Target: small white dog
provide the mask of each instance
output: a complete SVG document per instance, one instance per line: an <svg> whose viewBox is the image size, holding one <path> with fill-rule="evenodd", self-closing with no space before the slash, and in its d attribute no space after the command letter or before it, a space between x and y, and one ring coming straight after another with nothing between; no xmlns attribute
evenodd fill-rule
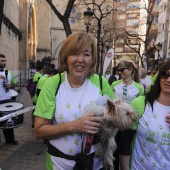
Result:
<svg viewBox="0 0 170 170"><path fill-rule="evenodd" d="M103 163L105 167L112 166L113 166L113 161L114 159L113 154L115 151L117 147L115 140L116 133L120 130L124 130L129 128L136 119L137 117L137 113L132 109L130 105L124 102L122 102L122 99L117 99L113 101L107 100L105 107L104 107L100 105L86 106L85 109L86 113L93 113L99 116L102 116L105 121L105 123L103 127L99 133L98 132L99 141L100 142L95 145L96 149L96 156L98 156L102 158Z"/></svg>

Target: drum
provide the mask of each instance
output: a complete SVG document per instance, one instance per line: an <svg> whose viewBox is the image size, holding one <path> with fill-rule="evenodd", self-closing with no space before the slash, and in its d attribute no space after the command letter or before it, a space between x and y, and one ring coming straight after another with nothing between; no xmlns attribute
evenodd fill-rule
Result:
<svg viewBox="0 0 170 170"><path fill-rule="evenodd" d="M12 100L15 100L18 95L18 92L12 89L9 89L9 94Z"/></svg>
<svg viewBox="0 0 170 170"><path fill-rule="evenodd" d="M0 104L0 117L2 117L16 111L20 110L24 108L24 105L21 103L11 102L7 102L9 103ZM16 128L22 125L23 123L24 125L24 115L22 114L15 117L11 118L10 118L7 120L0 122L0 129L3 129Z"/></svg>

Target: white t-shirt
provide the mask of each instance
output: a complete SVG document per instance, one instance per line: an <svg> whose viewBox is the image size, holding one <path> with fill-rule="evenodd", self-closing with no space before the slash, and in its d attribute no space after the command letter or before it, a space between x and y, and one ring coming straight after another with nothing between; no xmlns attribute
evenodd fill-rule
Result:
<svg viewBox="0 0 170 170"><path fill-rule="evenodd" d="M119 75L116 74L115 76L117 80L119 79Z"/></svg>
<svg viewBox="0 0 170 170"><path fill-rule="evenodd" d="M143 115L139 120L139 123L137 129L136 137L132 146L134 146L132 154L131 170L170 170L170 124L165 122L165 116L169 115L170 113L170 106L165 106L155 101L153 105L154 110L152 111L151 105L147 104Z"/></svg>
<svg viewBox="0 0 170 170"><path fill-rule="evenodd" d="M111 74L106 74L105 76L107 80L110 78Z"/></svg>
<svg viewBox="0 0 170 170"><path fill-rule="evenodd" d="M88 104L92 105L100 101L103 105L112 93L112 91L106 79L103 79L103 90L106 93L102 96L100 92L100 85L99 76L97 75L92 76L90 79L86 79L82 86L78 88L72 88L69 83L67 77L67 72L61 75L63 80L60 86L56 96L55 100L52 99L51 94L55 95L56 86L53 87L54 82L58 79L57 75L47 79L41 91L36 107L34 114L35 115L49 119L53 119L53 124L58 124L75 120L82 116L84 114L84 107ZM74 133L49 141L55 147L64 153L68 155L75 155L81 152L82 147L82 143L85 144L86 136L85 134ZM52 166L54 170L72 170L75 164L75 161L63 159L58 157L50 156L52 163L48 166ZM94 165L93 169L96 170L102 168L102 163L100 158L94 157ZM91 148L91 154L95 151L94 147ZM55 106L56 103L56 108ZM53 117L54 114L54 119Z"/></svg>
<svg viewBox="0 0 170 170"><path fill-rule="evenodd" d="M0 78L0 101L7 100L11 98L11 94L10 91L7 91L6 93L6 89L3 85L4 80ZM15 82L12 72L8 71L7 80L8 78L8 84L15 84ZM2 76L7 77L5 75L5 71L6 70L2 71L1 70L0 75L4 75Z"/></svg>
<svg viewBox="0 0 170 170"><path fill-rule="evenodd" d="M143 95L144 91L143 93L143 89L142 85L139 84L133 81L133 83L127 86L126 87L126 95L124 95L124 86L125 86L122 81L123 80L120 80L113 82L111 86L113 90L114 96L117 97L122 98L123 101L127 103L131 103L132 100L139 96Z"/></svg>
<svg viewBox="0 0 170 170"><path fill-rule="evenodd" d="M147 88L152 84L152 80L149 78L149 76L144 77L146 78L140 78L140 84L142 84L145 90Z"/></svg>

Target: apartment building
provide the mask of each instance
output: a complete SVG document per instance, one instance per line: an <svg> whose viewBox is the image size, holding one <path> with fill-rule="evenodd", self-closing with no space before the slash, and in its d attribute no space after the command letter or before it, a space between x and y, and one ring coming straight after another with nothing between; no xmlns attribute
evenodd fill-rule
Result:
<svg viewBox="0 0 170 170"><path fill-rule="evenodd" d="M118 2L114 2L114 7L116 12L114 14L114 19L116 22L115 33L114 42L114 46L116 54L115 60L118 62L122 60L128 60L133 62L137 64L137 65L141 62L142 56L142 54L144 50L144 45L143 41L145 41L146 24L147 14L146 10L147 6L147 2L140 0L118 0Z"/></svg>
<svg viewBox="0 0 170 170"><path fill-rule="evenodd" d="M156 0L151 3L150 4L148 8L149 12L147 16L146 33L145 50L146 59L147 63L147 68L150 69L154 69L156 70L158 66L157 67L158 63L157 60L155 58L156 55L158 55L158 51L159 49L157 45L156 40L158 36L158 24L159 10L159 6L160 0ZM160 51L159 52L160 54Z"/></svg>
<svg viewBox="0 0 170 170"><path fill-rule="evenodd" d="M160 51L160 57L164 59L165 58L170 57L170 1L168 0L161 0L159 4L159 13L158 24L159 22L158 29L158 36L156 41L157 45L159 43L161 43L162 47L162 49ZM158 59L158 55L157 56L156 54L155 59Z"/></svg>
<svg viewBox="0 0 170 170"><path fill-rule="evenodd" d="M147 54L148 58L148 66L150 69L159 70L159 69L165 58L170 57L170 14L170 2L167 0L155 0L154 5L153 12L152 10L153 19L153 23L150 32L150 40L148 44Z"/></svg>

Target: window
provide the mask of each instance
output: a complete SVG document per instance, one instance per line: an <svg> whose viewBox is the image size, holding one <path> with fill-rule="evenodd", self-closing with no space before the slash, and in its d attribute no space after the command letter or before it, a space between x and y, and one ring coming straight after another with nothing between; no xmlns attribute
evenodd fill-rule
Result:
<svg viewBox="0 0 170 170"><path fill-rule="evenodd" d="M134 2L133 4L129 4L127 5L127 9L138 8L140 8L140 4L135 3L137 4L135 4Z"/></svg>
<svg viewBox="0 0 170 170"><path fill-rule="evenodd" d="M137 14L128 14L128 19L136 19L137 18Z"/></svg>
<svg viewBox="0 0 170 170"><path fill-rule="evenodd" d="M160 2L160 0L155 0L155 5L158 6Z"/></svg>
<svg viewBox="0 0 170 170"><path fill-rule="evenodd" d="M135 28L131 29L133 28L129 29L126 29L126 32L127 30L129 34L138 34L138 29L133 29Z"/></svg>
<svg viewBox="0 0 170 170"><path fill-rule="evenodd" d="M158 22L158 16L154 16L153 24L157 24Z"/></svg>
<svg viewBox="0 0 170 170"><path fill-rule="evenodd" d="M123 44L124 42L124 40L122 39L118 39L116 42L116 44Z"/></svg>
<svg viewBox="0 0 170 170"><path fill-rule="evenodd" d="M125 15L117 15L117 19L120 20L125 19Z"/></svg>
<svg viewBox="0 0 170 170"><path fill-rule="evenodd" d="M123 48L119 47L116 47L115 50L115 52L123 52Z"/></svg>
<svg viewBox="0 0 170 170"><path fill-rule="evenodd" d="M128 44L131 44L131 40L129 38L127 41Z"/></svg>
<svg viewBox="0 0 170 170"><path fill-rule="evenodd" d="M115 26L118 28L125 27L125 23L120 23Z"/></svg>
<svg viewBox="0 0 170 170"><path fill-rule="evenodd" d="M125 11L126 10L125 7L117 7L117 11Z"/></svg>
<svg viewBox="0 0 170 170"><path fill-rule="evenodd" d="M131 51L133 50L129 47L125 45L125 51L128 51L126 52Z"/></svg>
<svg viewBox="0 0 170 170"><path fill-rule="evenodd" d="M129 2L140 2L142 0L129 0Z"/></svg>
<svg viewBox="0 0 170 170"><path fill-rule="evenodd" d="M117 2L123 3L127 1L125 0L117 0Z"/></svg>
<svg viewBox="0 0 170 170"><path fill-rule="evenodd" d="M126 24L128 25L126 26L139 26L139 20L132 20L134 21L130 20L127 20Z"/></svg>
<svg viewBox="0 0 170 170"><path fill-rule="evenodd" d="M166 4L164 4L164 11L166 11Z"/></svg>

